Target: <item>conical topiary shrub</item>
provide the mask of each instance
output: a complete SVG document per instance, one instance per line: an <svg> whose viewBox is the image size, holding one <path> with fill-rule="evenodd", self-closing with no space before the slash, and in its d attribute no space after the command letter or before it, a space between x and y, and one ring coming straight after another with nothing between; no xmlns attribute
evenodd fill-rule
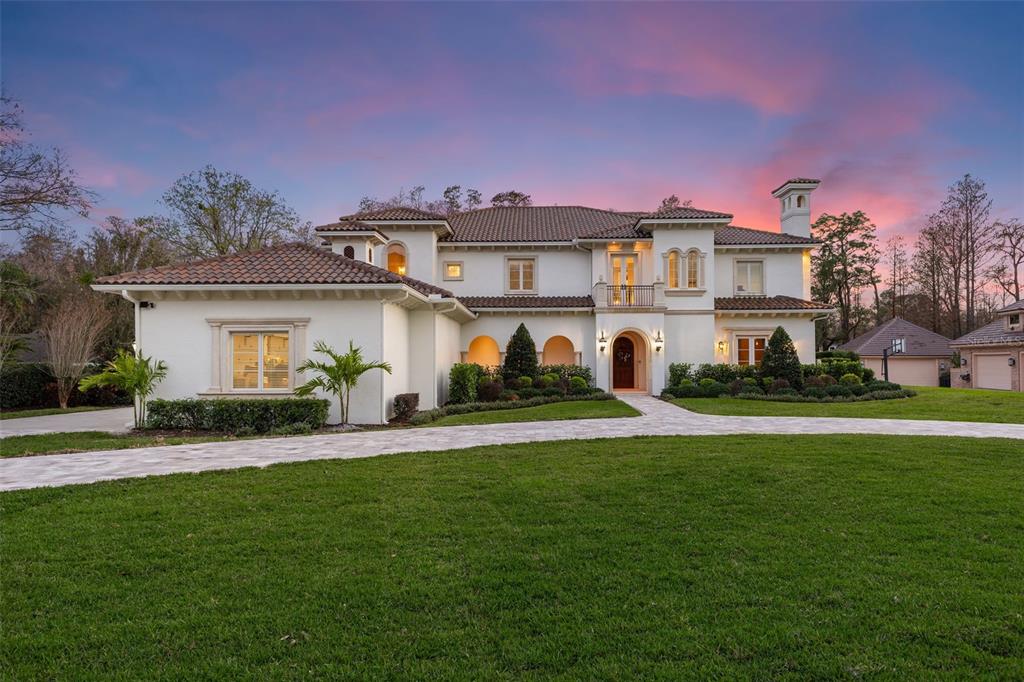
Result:
<svg viewBox="0 0 1024 682"><path fill-rule="evenodd" d="M767 343L760 367L761 376L776 379L785 379L792 387L799 388L802 382L801 364L790 335L780 326L775 330Z"/></svg>
<svg viewBox="0 0 1024 682"><path fill-rule="evenodd" d="M512 336L507 346L502 373L506 379L527 376L532 378L538 376L538 366L536 348L531 336L525 325L521 323Z"/></svg>

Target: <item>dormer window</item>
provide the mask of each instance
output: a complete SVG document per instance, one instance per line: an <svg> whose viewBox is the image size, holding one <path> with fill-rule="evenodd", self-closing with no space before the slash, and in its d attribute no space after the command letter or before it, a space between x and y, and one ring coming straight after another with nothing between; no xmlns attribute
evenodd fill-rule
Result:
<svg viewBox="0 0 1024 682"><path fill-rule="evenodd" d="M403 276L407 274L407 262L406 249L402 244L396 243L392 243L387 247L385 260L387 265L387 270L393 273Z"/></svg>
<svg viewBox="0 0 1024 682"><path fill-rule="evenodd" d="M1024 325L1022 325L1022 316L1019 312L1008 316L1007 319L1008 331L1020 331L1024 330Z"/></svg>
<svg viewBox="0 0 1024 682"><path fill-rule="evenodd" d="M737 296L754 295L764 295L764 262L760 260L736 260L735 265L734 289Z"/></svg>
<svg viewBox="0 0 1024 682"><path fill-rule="evenodd" d="M353 246L348 245L344 247L343 252L344 256L351 259L355 259L355 251Z"/></svg>

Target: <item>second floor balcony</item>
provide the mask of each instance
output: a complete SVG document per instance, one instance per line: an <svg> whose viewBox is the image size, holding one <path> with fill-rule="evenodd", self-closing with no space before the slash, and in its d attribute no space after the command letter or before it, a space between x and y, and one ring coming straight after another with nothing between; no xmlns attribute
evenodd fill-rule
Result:
<svg viewBox="0 0 1024 682"><path fill-rule="evenodd" d="M664 307L665 303L664 292L664 286L660 281L653 284L610 284L600 281L594 285L593 296L595 302L599 307L618 308L647 308Z"/></svg>

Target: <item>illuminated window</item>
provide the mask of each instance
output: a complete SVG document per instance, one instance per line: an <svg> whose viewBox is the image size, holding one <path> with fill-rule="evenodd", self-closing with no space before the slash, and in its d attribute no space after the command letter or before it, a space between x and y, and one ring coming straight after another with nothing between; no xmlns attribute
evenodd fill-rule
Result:
<svg viewBox="0 0 1024 682"><path fill-rule="evenodd" d="M509 293L533 293L536 291L535 284L535 271L536 261L532 258L525 259L507 259L507 289Z"/></svg>
<svg viewBox="0 0 1024 682"><path fill-rule="evenodd" d="M667 284L669 288L680 288L680 257L678 251L673 251L669 253L668 262L668 271Z"/></svg>
<svg viewBox="0 0 1024 682"><path fill-rule="evenodd" d="M387 270L396 274L404 276L407 272L407 260L405 247L396 243L388 246L386 253Z"/></svg>
<svg viewBox="0 0 1024 682"><path fill-rule="evenodd" d="M754 261L749 261L737 260L735 264L735 293L738 295L762 295L764 292L763 261L758 260Z"/></svg>
<svg viewBox="0 0 1024 682"><path fill-rule="evenodd" d="M687 255L687 288L694 289L698 288L699 284L699 279L700 257L699 253L691 250Z"/></svg>
<svg viewBox="0 0 1024 682"><path fill-rule="evenodd" d="M350 245L344 247L343 253L345 257L352 259L355 257L354 247Z"/></svg>
<svg viewBox="0 0 1024 682"><path fill-rule="evenodd" d="M236 332L231 334L231 350L232 388L244 390L287 390L289 386L289 335L285 332Z"/></svg>
<svg viewBox="0 0 1024 682"><path fill-rule="evenodd" d="M463 263L460 261L448 261L444 263L444 280L463 280Z"/></svg>
<svg viewBox="0 0 1024 682"><path fill-rule="evenodd" d="M738 365L759 365L763 357L767 341L767 336L740 336L736 337L737 358Z"/></svg>

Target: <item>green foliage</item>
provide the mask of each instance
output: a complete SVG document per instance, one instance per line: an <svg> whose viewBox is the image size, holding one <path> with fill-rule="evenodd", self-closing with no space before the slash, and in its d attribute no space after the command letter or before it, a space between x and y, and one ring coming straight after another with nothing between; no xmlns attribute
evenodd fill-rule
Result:
<svg viewBox="0 0 1024 682"><path fill-rule="evenodd" d="M801 364L794 345L790 337L783 327L778 326L769 339L759 368L762 375L786 380L790 385L799 387L802 381Z"/></svg>
<svg viewBox="0 0 1024 682"><path fill-rule="evenodd" d="M526 388L532 387L533 383L533 378L529 376L519 376L519 382L521 387Z"/></svg>
<svg viewBox="0 0 1024 682"><path fill-rule="evenodd" d="M812 235L822 242L812 256L812 299L837 307L838 341L848 341L852 331L859 290L875 281L878 256L876 246L875 226L861 210L851 214L843 213L838 216L823 213L812 226Z"/></svg>
<svg viewBox="0 0 1024 682"><path fill-rule="evenodd" d="M708 378L720 383L727 384L738 379L751 378L757 378L758 374L756 366L750 365L741 365L719 364L701 363L696 369L692 371L691 377L695 382L700 383L703 379Z"/></svg>
<svg viewBox="0 0 1024 682"><path fill-rule="evenodd" d="M691 380L692 363L671 363L669 366L669 381L668 385L672 387L681 385L684 380Z"/></svg>
<svg viewBox="0 0 1024 682"><path fill-rule="evenodd" d="M102 372L83 378L79 383L79 390L84 392L93 387L112 387L123 391L133 398L134 428L140 428L146 424L147 399L154 391L156 385L166 377L167 365L162 361L154 362L151 358L135 352L119 349L114 359L108 362Z"/></svg>
<svg viewBox="0 0 1024 682"><path fill-rule="evenodd" d="M479 366L472 363L455 363L449 371L449 403L468 403L477 400L478 383L480 379Z"/></svg>
<svg viewBox="0 0 1024 682"><path fill-rule="evenodd" d="M487 379L483 381L478 385L476 399L483 402L492 402L498 400L501 395L504 391L504 386L502 382L498 377L493 379ZM473 400L463 402L475 402Z"/></svg>
<svg viewBox="0 0 1024 682"><path fill-rule="evenodd" d="M388 362L367 362L363 360L361 349L350 340L349 351L340 355L323 341L318 341L314 347L315 351L328 356L331 362L322 362L308 359L296 369L298 373L317 372L316 376L294 390L295 395L302 396L313 395L316 390L338 396L341 413L341 424L348 424L351 390L357 387L360 377L367 372L378 368L390 374L392 370Z"/></svg>
<svg viewBox="0 0 1024 682"><path fill-rule="evenodd" d="M860 357L859 354L853 351L839 350L832 350L830 351L820 351L816 353L816 359L820 360L836 358L841 359L855 360L859 361Z"/></svg>
<svg viewBox="0 0 1024 682"><path fill-rule="evenodd" d="M521 323L511 337L507 346L503 369L503 374L506 379L524 376L534 377L538 375L539 371L536 348L533 340L525 324Z"/></svg>
<svg viewBox="0 0 1024 682"><path fill-rule="evenodd" d="M859 385L862 383L861 378L857 375L852 373L848 373L841 376L838 383L849 386Z"/></svg>
<svg viewBox="0 0 1024 682"><path fill-rule="evenodd" d="M394 399L394 418L398 421L407 421L417 411L419 403L419 393L405 393L403 394L397 394Z"/></svg>
<svg viewBox="0 0 1024 682"><path fill-rule="evenodd" d="M0 370L0 409L7 410L56 407L59 405L55 380L44 365L33 363L12 363ZM73 392L70 397L70 406L93 406L128 405L131 401L127 394L114 387L93 387L84 392Z"/></svg>
<svg viewBox="0 0 1024 682"><path fill-rule="evenodd" d="M310 398L282 398L278 399L195 399L163 400L157 399L150 401L147 423L148 428L166 430L215 431L244 435L248 433L267 433L301 423L308 425L312 429L320 428L326 423L330 401Z"/></svg>
<svg viewBox="0 0 1024 682"><path fill-rule="evenodd" d="M589 387L585 379L579 376L572 376L569 381L569 391L574 395L578 395L586 393L589 393Z"/></svg>
<svg viewBox="0 0 1024 682"><path fill-rule="evenodd" d="M502 400L491 402L477 402L458 404L450 404L440 408L419 412L409 421L414 425L423 425L445 416L495 410L503 410L537 406L567 401L586 400L616 400L614 395L601 391L588 392L582 395L572 395L540 396L528 399Z"/></svg>

